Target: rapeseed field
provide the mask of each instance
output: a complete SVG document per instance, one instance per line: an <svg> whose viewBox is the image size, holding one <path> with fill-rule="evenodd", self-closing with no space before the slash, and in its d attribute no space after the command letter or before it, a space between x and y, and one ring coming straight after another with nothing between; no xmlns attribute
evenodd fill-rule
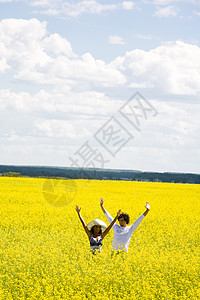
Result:
<svg viewBox="0 0 200 300"><path fill-rule="evenodd" d="M200 299L200 224L199 220L200 212L200 185L184 184L85 180L66 181L25 178L12 178L0 177L0 299L72 299L76 300L97 299L101 300L114 299L166 299L170 300L181 299ZM151 204L151 210L134 233L131 240L128 253L112 254L111 246L113 237L112 229L104 239L101 254L93 255L90 252L89 242L75 210L76 203L81 207L81 213L86 223L98 218L109 224L101 209L99 203L100 197L104 197L104 206L114 217L118 210L129 213L131 225L145 210L146 200ZM67 186L67 195L63 194Z"/></svg>

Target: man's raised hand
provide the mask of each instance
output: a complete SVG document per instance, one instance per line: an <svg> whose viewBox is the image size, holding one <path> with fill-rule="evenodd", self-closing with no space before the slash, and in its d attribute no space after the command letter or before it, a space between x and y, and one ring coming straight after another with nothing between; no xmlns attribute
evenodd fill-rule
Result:
<svg viewBox="0 0 200 300"><path fill-rule="evenodd" d="M149 202L146 202L146 204L145 208L148 210L150 210L150 206Z"/></svg>

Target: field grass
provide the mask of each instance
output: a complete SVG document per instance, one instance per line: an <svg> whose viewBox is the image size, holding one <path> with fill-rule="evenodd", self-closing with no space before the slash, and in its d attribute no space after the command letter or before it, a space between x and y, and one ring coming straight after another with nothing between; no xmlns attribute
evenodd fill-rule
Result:
<svg viewBox="0 0 200 300"><path fill-rule="evenodd" d="M25 178L12 178L0 177L0 237L1 241L0 254L0 299L103 299L171 299L200 299L200 224L199 220L200 210L200 185L157 183L85 180L66 181ZM105 199L105 208L114 216L119 208L130 214L131 224L145 211L144 205L148 200L151 205L151 210L134 233L129 248L128 254L124 253L112 256L111 246L113 235L112 229L104 240L101 254L95 255L90 254L89 242L75 211L75 204L81 206L81 213L87 223L98 218L108 223L99 206L100 196Z"/></svg>

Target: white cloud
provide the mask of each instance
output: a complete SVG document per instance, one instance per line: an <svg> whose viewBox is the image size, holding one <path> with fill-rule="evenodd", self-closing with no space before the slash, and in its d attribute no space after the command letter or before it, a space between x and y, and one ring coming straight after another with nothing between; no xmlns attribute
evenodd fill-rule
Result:
<svg viewBox="0 0 200 300"><path fill-rule="evenodd" d="M147 88L154 88L154 85L148 82L134 82L130 84L129 87L136 89Z"/></svg>
<svg viewBox="0 0 200 300"><path fill-rule="evenodd" d="M159 5L169 5L173 3L179 2L179 0L153 0L155 1L151 2L152 4Z"/></svg>
<svg viewBox="0 0 200 300"><path fill-rule="evenodd" d="M166 7L159 7L157 8L155 14L154 12L154 16L156 16L160 18L167 17L175 17L177 14L177 9L172 6L168 6Z"/></svg>
<svg viewBox="0 0 200 300"><path fill-rule="evenodd" d="M189 44L179 41L166 43L150 51L134 50L126 53L124 57L119 57L107 65L103 60L96 60L90 53L86 53L81 56L76 55L73 51L70 42L57 34L48 34L46 28L46 22L40 22L36 19L26 20L8 19L0 22L0 73L11 72L13 77L19 82L20 80L27 81L40 85L46 84L59 88L84 90L86 89L95 90L97 86L102 87L130 86L131 87L154 87L159 91L166 93L181 94L191 94L196 95L200 93L200 48L196 45ZM110 43L123 45L125 43L122 37L118 36L112 36L108 39Z"/></svg>
<svg viewBox="0 0 200 300"><path fill-rule="evenodd" d="M18 0L0 0L0 3L6 3L20 1Z"/></svg>
<svg viewBox="0 0 200 300"><path fill-rule="evenodd" d="M126 10L131 10L135 7L135 3L131 1L126 1L122 2L122 8Z"/></svg>
<svg viewBox="0 0 200 300"><path fill-rule="evenodd" d="M99 14L105 11L112 11L117 9L117 5L115 4L101 4L94 0L87 0L76 3L72 3L64 1L55 1L48 0L44 1L34 1L30 3L35 7L39 6L40 7L44 7L43 11L40 10L40 13L43 13L49 15L53 15L57 14L70 17L76 17L84 13L91 14Z"/></svg>
<svg viewBox="0 0 200 300"><path fill-rule="evenodd" d="M7 68L11 68L15 79L28 81L39 84L64 85L71 87L77 85L80 87L87 85L113 86L125 83L125 77L117 70L107 65L104 61L94 59L91 54L86 53L79 57L73 52L71 45L68 41L57 34L48 35L46 29L46 22L40 22L36 19L27 20L7 19L0 22L0 56L1 54L0 68L1 72L5 72Z"/></svg>
<svg viewBox="0 0 200 300"><path fill-rule="evenodd" d="M41 9L37 12L44 14L53 16L57 15L69 17L77 17L83 14L100 14L104 12L111 12L117 10L131 10L135 8L135 3L132 1L123 1L119 3L107 4L102 4L95 0L88 0L80 1L76 3L66 1L58 0L53 0L55 1L49 0L36 1L32 0L31 5L35 7L39 7Z"/></svg>
<svg viewBox="0 0 200 300"><path fill-rule="evenodd" d="M132 35L136 38L144 40L149 40L158 39L158 38L151 35L136 34Z"/></svg>
<svg viewBox="0 0 200 300"><path fill-rule="evenodd" d="M127 169L130 165L137 169L141 169L141 166L144 166L143 170L150 170L182 172L194 172L199 173L199 166L197 166L193 160L192 156L194 157L197 164L200 158L200 150L199 152L200 142L198 138L200 130L200 124L198 120L200 116L200 103L193 104L187 103L183 103L179 101L171 101L167 102L148 99L153 106L158 110L158 115L154 118L148 118L148 120L141 122L141 131L130 144L119 154L118 161L121 168L126 164ZM132 131L130 132L133 134L136 132Z"/></svg>
<svg viewBox="0 0 200 300"><path fill-rule="evenodd" d="M77 17L83 14L100 14L104 12L111 12L117 10L131 10L135 9L139 10L142 8L138 8L136 3L133 1L122 1L117 3L114 1L110 4L102 4L95 0L88 0L80 1L75 3L67 1L61 0L40 0L42 1L35 0L31 0L30 4L35 7L40 9L36 12L39 13L54 16L73 17ZM159 16L174 16L178 12L172 8L173 3L178 5L181 1L179 0L155 0L153 1L143 1L143 2L154 5L159 6L168 6L163 8L159 7L156 12ZM198 0L185 0L181 2L197 5L200 4Z"/></svg>
<svg viewBox="0 0 200 300"><path fill-rule="evenodd" d="M31 164L32 162L52 165L63 165L68 162L67 154L72 148L76 150L88 139L92 138L92 134L101 126L105 116L113 113L119 103L108 98L103 93L91 92L84 92L78 93L66 91L46 91L42 90L38 93L32 96L28 93L15 93L8 90L0 90L0 134L1 138L0 151L3 151L1 157L1 162L7 163L10 155L10 163L18 164ZM12 162L12 155L16 157Z"/></svg>
<svg viewBox="0 0 200 300"><path fill-rule="evenodd" d="M5 89L7 90L0 90L0 108L1 112L12 111L12 112L30 114L28 113L32 113L36 116L40 117L40 113L48 119L52 117L52 113L55 113L58 119L68 118L68 114L80 116L79 115L85 116L92 115L102 115L105 113L111 113L116 103L115 101L109 102L109 98L102 93L98 92L87 91L83 92L74 92L63 90L57 89L51 91L41 90L33 96L26 92L16 93L9 91L11 90Z"/></svg>
<svg viewBox="0 0 200 300"><path fill-rule="evenodd" d="M111 63L112 67L115 67L125 75L129 84L133 86L137 84L141 84L143 83L147 86L153 86L157 91L161 91L168 94L175 94L200 95L200 46L188 44L180 41L174 42L164 43L163 45L149 51L138 50L134 50L126 53L125 57L118 57Z"/></svg>
<svg viewBox="0 0 200 300"><path fill-rule="evenodd" d="M174 4L182 2L183 3L187 3L191 4L198 5L200 4L199 0L153 0L155 1L150 1L149 3L157 5L167 5Z"/></svg>
<svg viewBox="0 0 200 300"><path fill-rule="evenodd" d="M69 42L57 33L51 35L47 31L47 24L36 19L28 20L21 20L9 19L0 22L0 72L10 75L22 90L21 82L37 83L37 93L22 92L18 93L10 90L0 90L0 138L1 163L26 164L69 165L68 156L70 151L74 152L87 140L92 138L93 133L101 127L121 106L123 101L115 101L99 91L104 91L106 87L119 88L154 88L154 94L158 92L164 96L169 94L190 95L200 96L200 47L179 41L166 43L150 51L134 50L129 52L108 64L101 60L97 60L89 52L79 56L75 54ZM141 134L136 137L133 143L124 148L117 158L109 163L109 167L135 168L152 170L189 171L197 171L197 164L194 166L191 156L199 158L199 104L185 103L172 101L168 103L154 100L153 104L159 112L158 116L152 120L148 119L144 124ZM187 155L188 161L184 160ZM132 132L133 128L128 128Z"/></svg>
<svg viewBox="0 0 200 300"><path fill-rule="evenodd" d="M61 165L63 166L70 163L68 157L74 153L86 140L91 138L93 133L98 129L101 124L101 119L107 115L111 114L116 107L116 103L108 99L104 94L95 92L85 92L79 93L56 91L42 91L32 96L28 93L15 93L8 90L0 90L0 131L1 141L0 145L1 157L0 163L17 164L26 164Z"/></svg>
<svg viewBox="0 0 200 300"><path fill-rule="evenodd" d="M166 93L183 94L191 94L195 95L200 93L200 48L196 45L189 44L179 41L166 43L150 51L134 50L126 53L124 57L119 57L107 65L103 60L96 60L90 53L86 53L81 56L76 55L73 51L70 42L57 34L47 34L46 22L40 22L36 19L26 20L8 19L0 22L0 73L11 72L13 77L19 82L20 80L27 81L41 85L47 84L58 88L65 87L66 90L74 89L83 90L88 89L95 90L97 86L102 87L114 87L124 85L134 87L154 87L158 90ZM122 37L118 36L110 36L109 43L122 45L125 43Z"/></svg>
<svg viewBox="0 0 200 300"><path fill-rule="evenodd" d="M10 69L10 67L7 63L6 59L5 58L1 58L3 59L0 59L0 73L6 72L5 71Z"/></svg>
<svg viewBox="0 0 200 300"><path fill-rule="evenodd" d="M126 44L123 38L123 37L115 35L116 36L109 36L109 40L108 38L110 44L121 45L122 45Z"/></svg>
<svg viewBox="0 0 200 300"><path fill-rule="evenodd" d="M73 52L71 45L67 40L63 38L58 34L54 33L56 34L52 34L49 36L44 38L43 42L42 40L42 45L46 51L54 54L55 55L64 55L68 57L76 57L76 56Z"/></svg>
<svg viewBox="0 0 200 300"><path fill-rule="evenodd" d="M87 140L92 141L93 135L116 111L123 103L124 101L114 102L103 94L94 92L82 93L61 93L42 91L32 96L27 93L14 93L8 90L0 90L0 128L1 142L0 146L1 156L1 162L12 164L31 164L54 165L71 165L68 157L73 155ZM191 159L191 155L195 155L197 162L199 159L199 150L200 143L198 138L200 127L199 120L200 104L183 103L176 101L165 102L148 99L153 106L158 110L158 114L155 118L151 117L141 123L141 132L122 149L117 155L115 159L110 159L109 165L105 165L105 167L112 167L131 168L162 171L190 171L197 172L198 164L194 165ZM126 124L126 129L135 136L135 132L131 125ZM98 151L102 152L99 145ZM121 119L117 120L121 122L125 121Z"/></svg>

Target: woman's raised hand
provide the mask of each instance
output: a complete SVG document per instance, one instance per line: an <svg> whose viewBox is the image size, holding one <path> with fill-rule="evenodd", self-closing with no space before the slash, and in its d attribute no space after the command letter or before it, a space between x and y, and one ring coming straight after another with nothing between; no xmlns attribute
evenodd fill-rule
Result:
<svg viewBox="0 0 200 300"><path fill-rule="evenodd" d="M75 208L78 214L80 212L81 208L80 209L78 205L76 205L76 208Z"/></svg>
<svg viewBox="0 0 200 300"><path fill-rule="evenodd" d="M104 199L102 198L100 198L100 205L103 205Z"/></svg>

